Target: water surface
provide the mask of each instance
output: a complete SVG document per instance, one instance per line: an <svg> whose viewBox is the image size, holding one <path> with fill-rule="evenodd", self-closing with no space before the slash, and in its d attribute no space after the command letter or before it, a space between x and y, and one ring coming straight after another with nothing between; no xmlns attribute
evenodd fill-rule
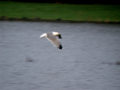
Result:
<svg viewBox="0 0 120 90"><path fill-rule="evenodd" d="M42 22L18 22L0 21L0 90L120 90L120 64L119 66L120 58L120 24L105 24L83 23L64 23ZM63 45L63 50L59 50L50 43L45 39L40 39L39 37L41 33L48 32L52 31L57 31L61 33L63 38L61 41Z"/></svg>

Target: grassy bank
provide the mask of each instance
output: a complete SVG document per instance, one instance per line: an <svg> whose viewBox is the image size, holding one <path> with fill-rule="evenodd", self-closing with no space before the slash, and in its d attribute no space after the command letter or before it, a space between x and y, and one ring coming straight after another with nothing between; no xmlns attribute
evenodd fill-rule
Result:
<svg viewBox="0 0 120 90"><path fill-rule="evenodd" d="M81 5L63 4L55 4L31 3L13 2L0 2L0 14L1 20L4 19L16 19L21 20L19 19L34 20L62 20L75 21L79 21L100 22L120 22L120 5Z"/></svg>

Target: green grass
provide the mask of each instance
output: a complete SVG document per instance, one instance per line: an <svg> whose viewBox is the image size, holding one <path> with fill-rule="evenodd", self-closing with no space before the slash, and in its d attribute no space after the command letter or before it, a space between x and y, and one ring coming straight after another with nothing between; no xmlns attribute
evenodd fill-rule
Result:
<svg viewBox="0 0 120 90"><path fill-rule="evenodd" d="M93 21L102 22L100 21L109 22L120 22L120 5L88 5L82 5L66 4L53 4L37 3L30 3L14 2L0 2L0 17L2 16L6 16L8 18L21 18L26 17L30 19L37 18L48 20L54 20L59 19L63 20L80 21Z"/></svg>

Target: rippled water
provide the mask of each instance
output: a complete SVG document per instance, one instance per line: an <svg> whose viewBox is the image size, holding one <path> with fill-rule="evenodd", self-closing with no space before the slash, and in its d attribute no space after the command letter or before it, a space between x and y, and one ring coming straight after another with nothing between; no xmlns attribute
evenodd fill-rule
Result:
<svg viewBox="0 0 120 90"><path fill-rule="evenodd" d="M120 90L120 64L119 66L120 58L120 24L105 24L83 23L63 23L41 22L16 22L0 21L0 90ZM39 39L39 35L45 32L50 32L53 31L57 31L61 33L63 38L61 41L63 45L63 50L58 50L57 48L53 47L51 43L50 43L45 39Z"/></svg>

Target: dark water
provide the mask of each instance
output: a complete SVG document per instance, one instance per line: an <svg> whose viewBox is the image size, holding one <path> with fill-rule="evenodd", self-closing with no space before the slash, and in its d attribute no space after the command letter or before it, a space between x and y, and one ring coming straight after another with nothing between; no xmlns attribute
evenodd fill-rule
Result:
<svg viewBox="0 0 120 90"><path fill-rule="evenodd" d="M39 22L16 22L0 21L0 90L120 90L120 33L120 25L114 24L104 24L82 23L61 23ZM39 35L45 32L50 32L53 31L57 31L61 33L63 38L61 41L63 45L63 50L58 50L57 48L53 47L51 43L50 43L45 39L39 39Z"/></svg>

